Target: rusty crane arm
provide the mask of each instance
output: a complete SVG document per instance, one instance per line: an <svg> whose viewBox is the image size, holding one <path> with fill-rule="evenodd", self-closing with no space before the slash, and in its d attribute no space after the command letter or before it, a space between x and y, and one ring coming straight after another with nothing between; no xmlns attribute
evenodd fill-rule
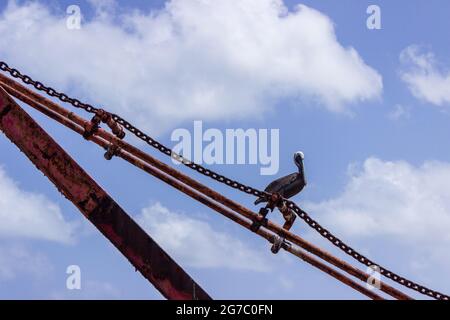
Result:
<svg viewBox="0 0 450 320"><path fill-rule="evenodd" d="M119 145L116 155L145 171L230 219L247 229L251 229L252 221L258 218L256 214L179 172L160 162L156 159L123 141L117 139L111 134L100 128L95 133L87 139L106 149L112 144ZM31 91L0 74L0 85L11 95L81 135L82 135L89 122L43 97ZM365 287L357 283L294 246L282 246L287 251L363 294L373 299L381 299L381 297ZM328 253L314 246L298 237L292 238L289 233L288 238L299 246L320 258L363 281L367 280L369 276L365 273L332 256ZM270 242L274 241L272 232L277 233L284 230L269 222L266 226L271 232L261 229L256 233ZM398 299L408 299L410 298L381 281L381 290ZM215 200L229 208L229 210L210 201ZM205 193L210 199L195 191L201 191ZM243 217L236 213L241 213Z"/></svg>
<svg viewBox="0 0 450 320"><path fill-rule="evenodd" d="M51 137L0 87L0 129L34 164L57 187L59 191L79 209L85 217L93 223L96 227L130 262L148 281L152 283L161 294L168 299L187 300L197 299L202 300L211 300L210 296L147 234L130 217Z"/></svg>
<svg viewBox="0 0 450 320"><path fill-rule="evenodd" d="M184 158L142 131L120 116L82 102L52 88L48 87L0 61L0 69L5 72L40 91L44 91L48 96L57 98L61 101L69 103L74 107L95 115L89 123L75 114L56 105L51 101L37 94L18 84L13 80L0 75L0 83L7 92L69 128L83 135L83 137L107 149L105 157L108 161L115 155L120 157L224 215L245 227L249 220L267 229L260 233L251 228L249 229L270 241L273 232L292 242L282 247L287 251L305 260L299 247L305 250L363 281L369 279L368 275L345 262L312 245L296 235L282 229L277 225L266 219L262 220L257 214L176 170L160 162L149 155L121 140L124 136L124 129L165 155L173 157L191 169L203 175L244 193L260 197L271 195L262 191L229 178ZM318 233L344 252L365 266L372 266L377 264L352 248L312 218L294 202L284 199L288 207ZM406 287L439 300L449 300L448 295L433 290L405 278L381 266L380 274ZM310 263L364 294L374 299L381 298L355 284L340 273L334 273L326 268L321 268L321 263L310 259ZM381 283L380 290L398 299L411 299L411 297L388 285ZM114 136L99 128L100 121L107 124ZM211 200L224 206L217 207ZM299 246L294 248L292 244ZM272 231L266 234L267 230Z"/></svg>

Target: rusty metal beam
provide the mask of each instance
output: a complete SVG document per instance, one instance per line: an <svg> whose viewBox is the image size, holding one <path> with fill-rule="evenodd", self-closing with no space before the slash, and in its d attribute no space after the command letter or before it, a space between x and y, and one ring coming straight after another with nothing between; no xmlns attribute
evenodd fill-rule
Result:
<svg viewBox="0 0 450 320"><path fill-rule="evenodd" d="M111 134L100 128L95 135L90 138L93 142L105 148L106 141L115 143L123 150L133 155L131 158L121 156L128 154L120 152L119 156L145 171L161 179L158 173L159 171L153 169L152 167L164 172L194 189L201 192L210 198L221 203L232 210L239 213L247 219L251 221L259 219L258 215L247 208L237 203L164 163L135 147L122 140L118 139ZM82 135L84 128L88 122L81 117L31 90L9 78L0 74L0 85L4 87L7 92L27 104ZM370 279L368 274L346 262L332 255L326 251L308 242L302 238L284 229L269 220L264 227L277 234L281 234L288 239L305 250L363 281ZM380 290L397 299L404 300L412 299L411 297L382 281ZM184 192L164 178L163 181ZM143 162L136 162L137 158Z"/></svg>
<svg viewBox="0 0 450 320"><path fill-rule="evenodd" d="M150 166L134 156L123 150L118 150L117 155L127 161L159 179L196 200L221 214L237 223L246 229L251 230L252 222L227 209L220 205L212 201L198 192L179 182L168 175ZM375 300L384 300L381 296L369 289L323 263L317 259L297 247L285 243L282 248L309 264L368 297ZM28 104L81 135L83 134L84 128L54 111L47 109L35 101L27 99L23 96L18 95ZM261 227L256 233L271 243L274 241L274 234ZM103 138L96 135L92 135L89 140L106 149L110 143ZM11 91L15 95L19 93L13 91L7 86L3 85L7 91Z"/></svg>
<svg viewBox="0 0 450 320"><path fill-rule="evenodd" d="M71 201L97 228L130 262L147 279L168 299L189 300L195 299L204 300L210 300L211 298L162 248L135 223L126 213L85 171L5 92L3 88L0 88L0 128L5 134L47 177L67 199Z"/></svg>
<svg viewBox="0 0 450 320"><path fill-rule="evenodd" d="M140 159L126 151L127 147L125 145L123 149L119 149L116 155L159 179L205 205L237 223L246 229L251 230L252 220L248 220L229 210L213 202L198 192L181 183L172 177L160 171L161 167L155 168L144 162ZM1 81L1 73L0 76L0 85L9 93L39 111L81 135L83 135L85 127L87 123L84 119L73 114L60 107L49 109L41 103L46 101L37 101L26 93L17 91ZM337 271L295 246L285 244L282 248L313 266L372 299L377 300L383 299L382 297L363 286L350 279L343 274ZM88 138L96 144L106 149L110 142L106 138L111 138L108 133L100 129L104 135L100 134L95 134ZM265 230L265 228L260 228L256 233L273 244L275 234Z"/></svg>

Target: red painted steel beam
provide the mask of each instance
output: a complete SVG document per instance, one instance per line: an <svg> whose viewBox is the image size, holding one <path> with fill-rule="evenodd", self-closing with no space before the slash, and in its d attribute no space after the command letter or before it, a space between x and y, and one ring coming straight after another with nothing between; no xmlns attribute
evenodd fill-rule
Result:
<svg viewBox="0 0 450 320"><path fill-rule="evenodd" d="M0 87L0 128L5 134L35 165L57 187L59 191L79 209L85 217L91 221L97 228L131 263L148 280L168 299L189 300L195 299L204 300L211 300L210 296L135 222L126 213L59 145Z"/></svg>
<svg viewBox="0 0 450 320"><path fill-rule="evenodd" d="M203 195L191 185L180 183L188 181L176 178L182 178L181 174L174 175L170 175L165 172L161 166L153 167L148 164L157 164L156 160L152 160L147 163L135 156L137 155L128 151L134 151L134 149L124 141L120 139L120 148L116 151L116 156L121 158L135 166L152 175L171 186L219 213L237 223L248 230L252 230L252 219L247 219L237 213L227 209L211 199L207 198L207 194ZM90 123L85 120L68 111L61 107L52 104L51 110L48 102L44 97L35 95L29 96L29 92L15 91L16 83L12 82L4 83L0 73L0 85L4 88L7 93L39 111L61 124L81 135L84 135L84 128ZM382 300L382 297L364 286L354 281L338 271L332 268L295 246L286 244L282 248L313 266L372 299L378 300ZM88 139L103 148L107 149L111 141L115 141L115 137L100 128ZM271 243L274 241L274 234L266 230L262 226L256 233ZM15 88L10 87L9 84L15 86ZM199 188L203 191L207 190L204 188ZM33 98L39 98L39 102ZM149 155L149 159L153 159Z"/></svg>

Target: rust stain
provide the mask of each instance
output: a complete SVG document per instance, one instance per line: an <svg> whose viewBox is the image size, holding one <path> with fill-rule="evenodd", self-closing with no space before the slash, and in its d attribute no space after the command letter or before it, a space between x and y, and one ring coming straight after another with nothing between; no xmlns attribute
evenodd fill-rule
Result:
<svg viewBox="0 0 450 320"><path fill-rule="evenodd" d="M250 210L238 203L226 197L147 154L135 147L99 128L93 136L88 139L106 149L112 143L117 145L119 149L116 155L120 157L179 190L224 215L221 209L211 205L210 201L197 194L191 193L190 187L197 190L209 198L219 202L253 222L259 224L272 232L282 236L302 248L363 281L367 280L369 275L342 260L315 246L296 235L291 233ZM0 82L10 94L81 135L83 135L87 121L62 107L24 87L14 82L8 80L5 84L0 73ZM382 282L381 290L398 299L410 299L410 297ZM242 221L233 215L225 214L228 218L242 225ZM250 231L256 232L251 226Z"/></svg>
<svg viewBox="0 0 450 320"><path fill-rule="evenodd" d="M0 87L0 128L5 134L34 164L58 189L66 198L75 204L78 208L97 228L130 262L149 281L168 299L189 300L195 299L208 300L212 298L135 222L38 124L22 109L11 98L4 90Z"/></svg>

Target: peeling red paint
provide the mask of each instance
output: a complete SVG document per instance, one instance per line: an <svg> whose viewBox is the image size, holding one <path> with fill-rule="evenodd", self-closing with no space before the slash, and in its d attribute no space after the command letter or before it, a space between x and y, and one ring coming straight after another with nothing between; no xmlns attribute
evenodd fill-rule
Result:
<svg viewBox="0 0 450 320"><path fill-rule="evenodd" d="M74 203L78 208L97 228L130 262L147 279L168 299L189 300L194 299L207 300L211 299L209 295L147 234L126 213L57 143L22 109L15 102L4 90L0 87L0 128L5 134L47 177L67 199Z"/></svg>

